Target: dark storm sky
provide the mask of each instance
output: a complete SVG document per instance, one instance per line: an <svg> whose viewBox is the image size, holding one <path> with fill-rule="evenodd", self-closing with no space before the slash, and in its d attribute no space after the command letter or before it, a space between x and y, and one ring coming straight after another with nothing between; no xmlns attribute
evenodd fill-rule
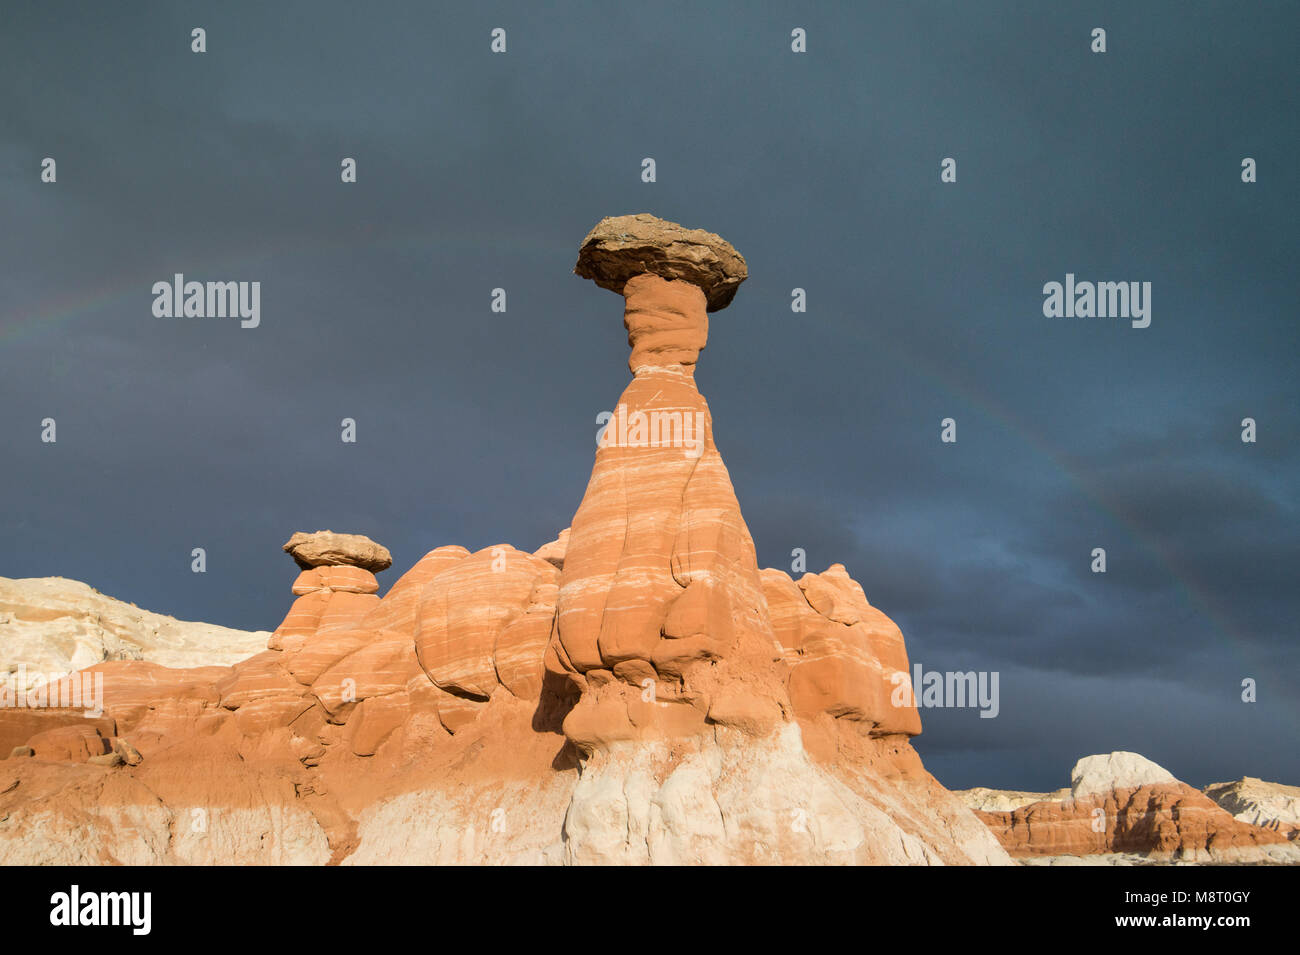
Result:
<svg viewBox="0 0 1300 955"><path fill-rule="evenodd" d="M723 234L747 257L751 277L728 310L716 314L697 376L763 565L789 568L792 548L806 549L810 571L841 561L904 631L912 660L928 669L999 671L1002 711L925 710L918 745L928 768L949 787L1058 788L1080 755L1136 750L1195 785L1248 774L1300 784L1297 384L1297 7L1292 3L858 4L484 4L456 13L429 3L7 4L0 39L0 576L70 576L149 609L244 628L274 628L287 610L295 568L279 547L295 529L365 532L393 550L396 575L438 544L541 546L571 521L591 469L597 413L611 407L629 378L620 298L570 274L581 238L601 216L644 211ZM261 325L153 318L151 285L178 272L195 279L261 281ZM1152 282L1152 324L1043 317L1042 285L1077 278ZM341 157L358 159L359 183L339 183ZM208 53L190 53L191 27L207 28ZM208 573L190 573L191 548L207 548ZM490 54L489 31L507 29L508 53ZM791 28L808 30L808 54L790 52ZM958 443L940 443L940 419L957 419ZM1107 28L1108 53L1089 52L1094 26ZM38 181L43 157L57 159L57 184ZM358 443L340 442L341 418L357 419ZM940 183L942 158L957 158L958 182ZM494 286L507 288L507 314L489 311ZM1244 416L1258 420L1258 443L1239 440ZM807 289L808 313L791 313L793 287ZM1239 180L1245 156L1258 160L1258 183ZM1088 569L1096 546L1107 548L1108 573ZM57 419L57 444L39 440L44 417ZM641 159L656 159L658 182L641 183ZM1258 681L1258 703L1240 701L1242 679Z"/></svg>

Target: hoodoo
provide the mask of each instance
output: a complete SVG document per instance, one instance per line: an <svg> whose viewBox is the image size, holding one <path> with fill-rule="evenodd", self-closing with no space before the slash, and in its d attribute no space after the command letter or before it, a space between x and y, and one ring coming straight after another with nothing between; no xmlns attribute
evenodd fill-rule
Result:
<svg viewBox="0 0 1300 955"><path fill-rule="evenodd" d="M747 273L744 258L721 237L642 214L603 219L582 243L575 272L622 296L632 379L617 402L631 424L600 446L573 524L533 554L501 543L474 553L455 545L433 548L380 596L375 574L392 563L387 550L365 536L296 533L284 547L302 569L291 589L296 599L265 651L231 666L171 669L140 661L102 663L105 717L54 740L21 739L24 757L0 762L0 862L337 863L1008 863L1007 855L976 816L925 771L909 740L921 727L913 704L894 705L891 691L910 669L902 635L840 564L798 578L757 565L755 546L716 444L708 407L693 374L708 335L708 314L729 306ZM660 422L642 438L637 420ZM25 839L35 827L56 837ZM112 751L134 759L94 760Z"/></svg>
<svg viewBox="0 0 1300 955"><path fill-rule="evenodd" d="M771 730L792 712L780 667L781 651L768 616L753 543L713 437L711 416L694 382L694 367L707 341L708 310L726 307L746 273L744 260L723 238L639 214L602 220L584 241L575 272L623 295L633 379L616 403L632 419L702 421L702 440L694 456L664 441L638 440L635 433L599 448L589 484L572 524L557 606L556 638L546 659L549 670L571 679L581 698L564 722L565 733L583 751L623 739L701 734L709 723L738 726L762 734ZM744 685L743 700L728 690Z"/></svg>

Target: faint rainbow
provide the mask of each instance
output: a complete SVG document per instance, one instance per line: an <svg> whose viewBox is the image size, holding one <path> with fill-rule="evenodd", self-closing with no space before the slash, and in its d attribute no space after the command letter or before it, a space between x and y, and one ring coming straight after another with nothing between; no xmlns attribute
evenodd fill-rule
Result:
<svg viewBox="0 0 1300 955"><path fill-rule="evenodd" d="M1110 502L1071 465L1064 455L1031 427L1013 410L970 381L959 379L957 373L941 371L929 357L899 343L877 336L870 341L878 349L882 344L906 361L905 367L918 368L925 377L1015 436L1033 451L1046 459L1067 478L1080 494L1119 526L1164 567L1179 594L1190 607L1204 616L1246 668L1233 678L1256 677L1267 671L1267 662L1260 657L1232 620L1215 606L1206 586L1151 534ZM847 322L854 335L865 341L867 337Z"/></svg>

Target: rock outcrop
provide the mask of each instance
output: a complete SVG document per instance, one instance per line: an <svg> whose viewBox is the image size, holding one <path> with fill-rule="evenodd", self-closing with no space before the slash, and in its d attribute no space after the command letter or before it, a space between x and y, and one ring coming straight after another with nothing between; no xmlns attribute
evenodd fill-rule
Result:
<svg viewBox="0 0 1300 955"><path fill-rule="evenodd" d="M625 283L635 275L652 274L669 281L681 281L699 289L705 296L708 312L717 311L730 304L739 286L747 276L747 263L733 246L718 235L697 229L688 229L645 213L603 218L585 238L581 246L575 274L594 280L600 287L625 295Z"/></svg>
<svg viewBox="0 0 1300 955"><path fill-rule="evenodd" d="M24 694L57 676L110 660L145 660L175 668L233 664L264 649L269 635L266 631L249 632L205 623L181 621L104 595L83 582L58 577L14 579L0 577L0 687L12 694Z"/></svg>
<svg viewBox="0 0 1300 955"><path fill-rule="evenodd" d="M388 550L364 535L339 534L326 530L312 533L297 532L282 546L304 570L322 567L345 566L357 567L372 572L380 572L391 566L392 560Z"/></svg>
<svg viewBox="0 0 1300 955"><path fill-rule="evenodd" d="M1084 796L1101 795L1118 790L1137 789L1149 786L1175 785L1178 781L1164 768L1138 754L1129 752L1114 752L1109 754L1099 754L1080 759L1072 769L1070 792L1076 799Z"/></svg>
<svg viewBox="0 0 1300 955"><path fill-rule="evenodd" d="M1240 822L1286 833L1292 840L1300 837L1300 787L1267 782L1255 777L1244 777L1232 782L1211 784L1203 790L1204 794Z"/></svg>
<svg viewBox="0 0 1300 955"><path fill-rule="evenodd" d="M717 236L638 215L602 221L584 243L576 271L623 295L632 376L600 443L588 486L570 527L532 554L503 543L476 551L448 545L430 551L380 596L375 573L390 565L389 553L367 537L297 533L284 547L301 567L289 612L262 652L231 666L163 670L144 663L96 663L104 688L102 726L64 721L19 742L34 753L0 763L0 862L391 862L1005 864L1011 860L976 816L925 771L909 739L921 730L916 708L890 692L909 671L902 635L839 564L799 579L757 566L755 547L714 439L710 412L694 381L694 367L707 341L708 313L728 305L745 273L744 259Z"/></svg>
<svg viewBox="0 0 1300 955"><path fill-rule="evenodd" d="M982 787L977 787L969 790L955 791L955 795L962 799L972 810L991 813L1007 813L1020 808L1044 801L1061 801L1070 793L1068 788L1049 793L991 789Z"/></svg>
<svg viewBox="0 0 1300 955"><path fill-rule="evenodd" d="M1278 825L1266 828L1234 816L1205 794L1177 780L1166 770L1136 753L1120 752L1086 757L1074 765L1069 789L1034 799L1035 794L972 790L961 794L1013 857L1026 864L1148 864L1152 863L1211 864L1300 864L1300 843L1295 829Z"/></svg>

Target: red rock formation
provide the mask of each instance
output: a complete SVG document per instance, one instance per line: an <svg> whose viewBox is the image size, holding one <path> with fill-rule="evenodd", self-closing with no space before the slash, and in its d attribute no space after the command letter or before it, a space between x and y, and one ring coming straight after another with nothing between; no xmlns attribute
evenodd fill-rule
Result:
<svg viewBox="0 0 1300 955"><path fill-rule="evenodd" d="M604 433L588 488L570 529L560 581L555 642L546 658L553 673L569 675L582 696L565 723L565 734L583 750L637 738L699 734L709 722L739 724L759 733L770 731L791 712L759 577L754 546L714 440L708 407L694 384L694 365L707 339L706 288L648 273L622 279L633 380L617 401L617 411ZM629 265L609 250L599 263L580 258L579 269L611 288ZM729 704L723 688L744 684L745 706ZM689 233L710 248L730 246L708 233Z"/></svg>
<svg viewBox="0 0 1300 955"><path fill-rule="evenodd" d="M633 378L620 398L571 528L533 555L503 544L477 551L442 546L426 555L380 598L374 574L392 562L384 547L357 535L295 534L285 547L302 569L292 588L296 599L263 653L231 666L172 671L146 664L103 663L105 724L26 725L7 736L36 754L7 761L0 782L0 859L31 861L329 861L772 862L784 861L1005 862L989 832L923 769L907 738L921 730L914 707L893 704L893 677L908 668L902 636L839 565L799 580L757 567L755 548L713 437L709 409L694 382L694 365L707 340L708 313L726 306L745 275L744 259L718 236L641 216L603 220L584 243L576 271L623 295ZM95 814L105 825L71 844L21 843L8 835L46 814ZM183 814L196 806L217 838L183 835ZM125 822L147 837L128 843Z"/></svg>
<svg viewBox="0 0 1300 955"><path fill-rule="evenodd" d="M379 588L378 583L373 573L358 567L346 566L326 566L302 571L293 585L292 592L299 596L317 592L344 592L360 594L376 594Z"/></svg>
<svg viewBox="0 0 1300 955"><path fill-rule="evenodd" d="M891 619L869 604L863 591L839 563L820 574L807 573L796 583L782 571L766 568L761 575L776 633L791 669L788 686L796 714L813 720L820 714L869 723L873 734L920 734L920 719L911 695L894 692L908 679L908 661L901 632Z"/></svg>
<svg viewBox="0 0 1300 955"><path fill-rule="evenodd" d="M1044 799L1006 812L975 811L1014 858L1046 861L1100 859L1117 856L1156 861L1208 862L1300 861L1284 833L1239 821L1202 793L1170 776L1167 772L1135 754L1088 757L1075 765L1072 788L1061 798ZM1148 769L1146 777L1120 774L1108 780L1092 769L1102 763L1131 765L1139 760Z"/></svg>
<svg viewBox="0 0 1300 955"><path fill-rule="evenodd" d="M372 570L383 570L392 564L386 549L364 536L321 531L314 534L296 532L283 547L304 570L293 584L292 591L298 598L268 644L269 649L298 649L309 638L321 633L351 630L379 604L378 583Z"/></svg>

